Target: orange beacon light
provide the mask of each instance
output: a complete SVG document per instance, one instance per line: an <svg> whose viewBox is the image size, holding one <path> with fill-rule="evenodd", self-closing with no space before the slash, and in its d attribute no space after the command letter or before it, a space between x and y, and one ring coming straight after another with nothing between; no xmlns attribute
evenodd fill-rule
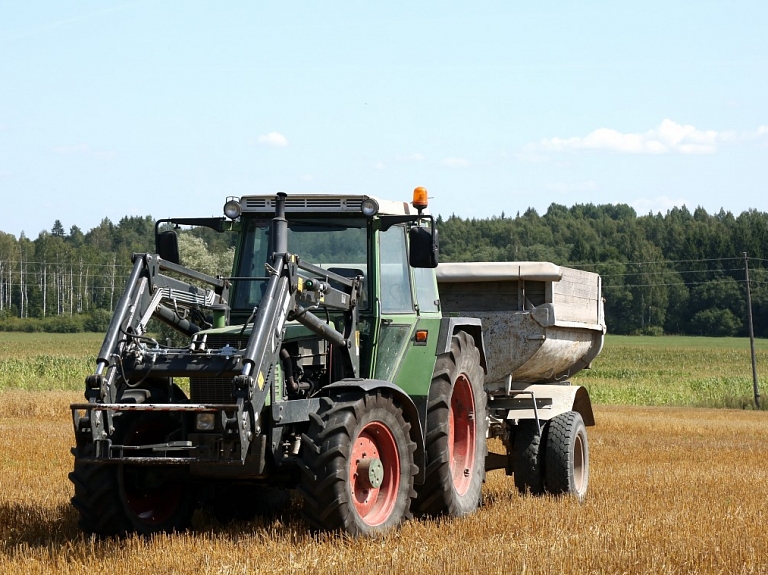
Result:
<svg viewBox="0 0 768 575"><path fill-rule="evenodd" d="M428 197L426 188L420 186L415 188L413 192L413 199L412 203L413 207L420 211L428 207Z"/></svg>

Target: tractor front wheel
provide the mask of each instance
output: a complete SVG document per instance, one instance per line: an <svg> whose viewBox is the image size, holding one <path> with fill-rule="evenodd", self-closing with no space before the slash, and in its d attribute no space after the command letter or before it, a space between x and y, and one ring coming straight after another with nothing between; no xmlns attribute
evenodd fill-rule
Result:
<svg viewBox="0 0 768 575"><path fill-rule="evenodd" d="M409 437L410 424L405 421L400 407L383 391L354 395L350 394L336 401L325 397L319 413L313 417L307 434L302 436L303 477L299 490L304 500L304 517L313 527L326 530L341 529L352 535L366 535L392 528L408 517L411 499L414 495L413 482L417 470L413 458L415 444Z"/></svg>
<svg viewBox="0 0 768 575"><path fill-rule="evenodd" d="M179 531L188 528L194 509L194 499L185 468L178 466L144 465L126 463L112 464L100 464L85 463L76 459L74 471L68 476L75 486L75 495L71 501L80 513L80 526L87 532L101 536L124 535L134 532L145 535L157 532ZM165 415L149 414L127 417L124 413L117 424L113 442L128 445L147 445L166 442L178 430L178 421ZM136 450L130 453L133 457L151 456L153 451Z"/></svg>

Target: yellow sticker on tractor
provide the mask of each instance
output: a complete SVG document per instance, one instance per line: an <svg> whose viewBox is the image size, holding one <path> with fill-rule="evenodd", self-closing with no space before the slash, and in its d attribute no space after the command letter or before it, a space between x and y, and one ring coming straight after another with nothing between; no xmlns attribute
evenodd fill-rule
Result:
<svg viewBox="0 0 768 575"><path fill-rule="evenodd" d="M264 376L262 372L259 372L257 382L260 390L263 390L265 382L265 380Z"/></svg>

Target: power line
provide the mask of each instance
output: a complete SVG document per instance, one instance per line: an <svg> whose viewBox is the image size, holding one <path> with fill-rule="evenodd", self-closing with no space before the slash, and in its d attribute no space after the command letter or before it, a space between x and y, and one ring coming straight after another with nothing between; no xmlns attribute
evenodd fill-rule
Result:
<svg viewBox="0 0 768 575"><path fill-rule="evenodd" d="M617 277L622 277L644 275L646 276L651 275L678 274L691 274L696 273L700 274L705 273L738 271L744 271L744 268L730 268L728 269L691 270L665 270L657 271L635 272L620 274L600 274L602 278Z"/></svg>
<svg viewBox="0 0 768 575"><path fill-rule="evenodd" d="M604 289L612 288L635 287L650 287L673 286L681 286L679 285L691 286L718 283L729 283L732 281L738 283L746 283L747 280L730 278L729 279L717 280L713 280L697 282L666 283L640 284L629 284L603 285Z"/></svg>
<svg viewBox="0 0 768 575"><path fill-rule="evenodd" d="M690 263L721 261L732 261L734 260L743 261L743 257L730 257L726 258L713 258L695 259L673 260L661 260L634 262L625 262L618 260L613 260L602 262L583 262L569 263L568 267L584 267L588 266L592 267L596 267L604 265L640 265L663 264Z"/></svg>

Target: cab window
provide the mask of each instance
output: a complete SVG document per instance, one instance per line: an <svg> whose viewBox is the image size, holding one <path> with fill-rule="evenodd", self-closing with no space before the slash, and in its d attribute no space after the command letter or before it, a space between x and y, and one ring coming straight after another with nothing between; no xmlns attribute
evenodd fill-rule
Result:
<svg viewBox="0 0 768 575"><path fill-rule="evenodd" d="M383 313L409 313L413 311L413 302L410 284L410 276L406 245L406 231L404 226L396 225L379 234L381 303Z"/></svg>

